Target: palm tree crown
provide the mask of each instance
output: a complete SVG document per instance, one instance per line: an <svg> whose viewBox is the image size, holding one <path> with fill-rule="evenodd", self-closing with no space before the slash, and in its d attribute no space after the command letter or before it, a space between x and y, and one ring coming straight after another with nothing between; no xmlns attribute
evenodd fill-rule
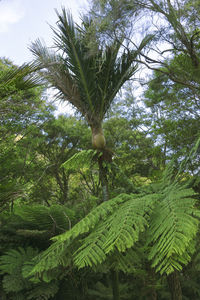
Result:
<svg viewBox="0 0 200 300"><path fill-rule="evenodd" d="M57 13L58 16L57 29L53 29L55 36L54 42L57 52L47 48L39 39L31 45L31 50L36 57L35 64L40 70L40 75L47 80L50 85L58 90L58 95L60 99L69 101L85 118L92 130L93 138L93 145L97 148L102 148L106 145L102 130L102 121L117 93L125 82L133 75L137 68L137 65L133 63L141 50L145 45L144 40L137 50L123 51L120 50L120 43L115 41L109 45L102 47L98 46L98 50L92 53L86 42L85 38L88 31L89 23L83 22L82 27L74 23L72 16L63 9L61 14ZM99 142L100 146L96 144Z"/></svg>

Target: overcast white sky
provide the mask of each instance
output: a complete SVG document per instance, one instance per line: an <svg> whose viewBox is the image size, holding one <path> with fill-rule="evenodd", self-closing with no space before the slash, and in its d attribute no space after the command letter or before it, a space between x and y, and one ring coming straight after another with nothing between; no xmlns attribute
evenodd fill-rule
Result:
<svg viewBox="0 0 200 300"><path fill-rule="evenodd" d="M38 38L43 38L48 45L52 45L52 32L48 24L55 25L57 18L54 8L61 12L61 6L71 9L73 15L75 20L78 20L80 14L87 5L87 0L0 0L0 57L4 57L8 58L13 62L18 65L31 60L32 56L28 48L29 45Z"/></svg>

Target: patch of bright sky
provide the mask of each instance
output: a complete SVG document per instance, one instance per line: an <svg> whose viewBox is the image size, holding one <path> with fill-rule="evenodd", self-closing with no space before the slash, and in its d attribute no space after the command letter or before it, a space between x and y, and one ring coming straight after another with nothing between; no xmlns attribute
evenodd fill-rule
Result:
<svg viewBox="0 0 200 300"><path fill-rule="evenodd" d="M0 0L0 57L4 57L9 59L14 63L18 65L31 61L33 57L28 47L38 38L43 39L48 46L52 46L52 39L53 35L49 25L54 26L57 20L57 16L54 9L56 9L60 12L62 7L64 7L71 10L74 19L77 23L80 15L87 7L87 0L12 0ZM65 107L59 105L59 112L66 110Z"/></svg>
<svg viewBox="0 0 200 300"><path fill-rule="evenodd" d="M31 60L32 56L28 48L29 45L38 38L44 39L48 45L52 45L52 31L50 28L49 24L54 26L57 20L57 16L54 9L61 11L61 7L63 6L71 10L74 18L77 22L81 12L87 7L87 0L12 0L0 0L0 57L6 57L18 65L22 64L27 61Z"/></svg>

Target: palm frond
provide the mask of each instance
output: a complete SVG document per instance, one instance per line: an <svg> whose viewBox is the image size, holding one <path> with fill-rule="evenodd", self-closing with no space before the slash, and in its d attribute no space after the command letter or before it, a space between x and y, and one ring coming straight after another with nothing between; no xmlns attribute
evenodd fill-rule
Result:
<svg viewBox="0 0 200 300"><path fill-rule="evenodd" d="M66 66L65 62L63 58L60 54L56 54L53 50L48 49L45 44L38 39L32 44L30 49L36 58L33 63L34 67L39 70L39 77L44 78L45 82L50 84L50 86L61 92L56 95L63 100L68 101L82 112L82 108L80 105L80 95L78 89L77 84L73 78L73 77Z"/></svg>
<svg viewBox="0 0 200 300"><path fill-rule="evenodd" d="M102 121L107 111L115 97L125 82L131 78L137 69L137 65L134 62L141 51L149 41L149 38L144 39L137 50L125 50L121 55L120 50L121 44L116 41L105 47L96 46L97 50L92 53L85 39L88 33L90 23L83 23L82 27L74 23L72 15L63 8L61 14L57 13L58 19L57 28L52 28L55 36L54 41L56 49L62 54L56 54L48 49L38 40L32 44L31 50L36 57L35 64L42 68L46 69L46 71L43 70L39 73L53 86L59 90L59 97L70 102L83 114L90 126L95 124L99 125Z"/></svg>
<svg viewBox="0 0 200 300"><path fill-rule="evenodd" d="M80 35L80 31L77 30L77 26L75 26L72 16L68 11L68 14L64 8L61 15L57 11L58 20L57 24L58 30L53 29L55 36L55 43L58 48L64 53L65 61L67 67L72 73L76 78L79 88L83 96L82 101L83 101L89 104L91 110L93 110L92 100L94 91L93 81L94 79L94 61L93 57L89 57L87 54L88 50Z"/></svg>
<svg viewBox="0 0 200 300"><path fill-rule="evenodd" d="M13 88L12 88L9 93L9 86L10 86L14 85L18 91L20 90L25 91L25 90L33 88L41 84L41 80L32 75L32 73L36 70L30 65L32 64L25 64L19 67L13 66L9 70L2 72L1 77L0 75L0 80L1 98L8 97L12 95L13 93Z"/></svg>

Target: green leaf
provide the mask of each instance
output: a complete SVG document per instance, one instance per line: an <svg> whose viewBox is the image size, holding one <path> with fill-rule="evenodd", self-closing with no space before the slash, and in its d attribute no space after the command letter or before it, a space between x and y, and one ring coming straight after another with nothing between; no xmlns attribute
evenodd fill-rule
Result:
<svg viewBox="0 0 200 300"><path fill-rule="evenodd" d="M152 216L148 233L149 236L148 243L150 247L149 259L152 260L152 266L155 267L157 272L169 274L176 270L181 270L183 265L187 264L190 260L191 256L194 251L194 247L191 247L193 240L196 235L198 229L199 221L195 216L199 210L195 208L194 191L191 189L187 189L181 186L176 183L171 185L165 189L159 203L156 207Z"/></svg>

